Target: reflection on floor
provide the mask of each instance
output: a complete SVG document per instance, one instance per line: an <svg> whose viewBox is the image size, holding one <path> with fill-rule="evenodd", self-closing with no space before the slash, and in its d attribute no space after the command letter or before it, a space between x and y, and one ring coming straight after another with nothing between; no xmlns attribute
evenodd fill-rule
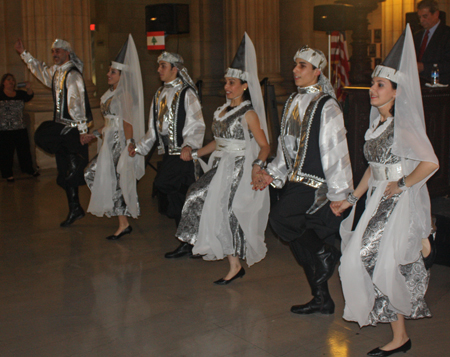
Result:
<svg viewBox="0 0 450 357"><path fill-rule="evenodd" d="M132 222L133 232L118 241L108 241L104 238L116 231L117 219L98 218L89 214L69 228L60 228L59 224L67 214L65 194L55 183L55 170L45 170L38 179L17 178L15 183L0 182L0 357L69 356L258 356L363 356L370 350L387 342L391 335L389 325L360 328L355 324L342 320L343 300L339 278L336 272L329 283L336 303L336 313L332 316L317 315L299 316L289 313L290 305L308 301L310 296L303 271L295 262L289 250L268 230L266 239L269 250L266 259L249 269L244 277L227 286L218 286L211 283L227 272L227 261L207 262L185 258L174 260L163 259L163 254L176 246L174 222L157 213L157 202L150 196L154 173L149 167L138 187L142 214L140 219ZM450 317L450 267L436 265L432 269L432 278L426 298L434 318L406 322L414 346L405 356L446 356L450 348L448 321ZM81 203L86 209L90 194L84 186L81 190Z"/></svg>

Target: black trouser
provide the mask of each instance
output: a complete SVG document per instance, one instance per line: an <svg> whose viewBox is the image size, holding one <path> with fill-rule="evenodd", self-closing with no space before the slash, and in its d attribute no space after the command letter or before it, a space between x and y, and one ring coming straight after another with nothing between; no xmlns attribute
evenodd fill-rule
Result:
<svg viewBox="0 0 450 357"><path fill-rule="evenodd" d="M341 219L333 214L328 203L320 209L315 214L305 214L314 202L316 189L300 183L288 182L287 183L279 199L273 206L270 211L269 220L271 226L277 235L284 241L289 243L295 258L302 266L312 264L310 256L320 250L324 245L324 239L335 236L338 231Z"/></svg>
<svg viewBox="0 0 450 357"><path fill-rule="evenodd" d="M57 184L65 189L68 187L77 187L85 184L84 175L84 169L88 162L88 145L82 145L80 141L80 136L76 127L71 129L67 134L61 136L61 131L66 127L62 124L52 121L46 121L39 126L35 133L35 144L48 153L55 155L58 173ZM71 172L74 166L69 163L74 155L79 162L76 166L75 172Z"/></svg>
<svg viewBox="0 0 450 357"><path fill-rule="evenodd" d="M193 161L185 161L181 160L179 155L170 155L166 153L163 157L163 160L154 181L154 186L157 191L159 206L159 212L171 218L175 218L177 226L181 218L181 213L189 186L195 182L194 169Z"/></svg>
<svg viewBox="0 0 450 357"><path fill-rule="evenodd" d="M13 166L14 152L16 149L20 167L22 172L32 175L34 172L30 150L30 146L27 129L19 129L17 130L12 130L0 131L0 169L3 178L8 178L13 176Z"/></svg>

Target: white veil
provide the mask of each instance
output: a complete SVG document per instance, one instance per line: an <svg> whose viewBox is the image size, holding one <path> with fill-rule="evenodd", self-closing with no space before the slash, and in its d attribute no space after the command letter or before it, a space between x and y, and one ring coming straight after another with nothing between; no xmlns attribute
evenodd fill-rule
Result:
<svg viewBox="0 0 450 357"><path fill-rule="evenodd" d="M270 203L268 190L260 191L253 191L251 183L252 163L258 156L260 148L255 139L250 137L248 125L244 118L241 122L244 129L245 145L245 157L242 176L234 196L232 207L234 213L244 233L245 239L246 263L250 266L264 258L267 250L264 240L264 234L267 224ZM242 152L226 153L220 150L215 150L209 160L209 168L217 157L221 158L215 174L210 184L201 217L199 231L199 243L194 246L194 253L206 254L206 259L223 259L223 251L220 247L220 237L232 236L229 221L228 205L233 177L230 173L235 166L236 155L241 156ZM226 72L225 77L238 78L247 82L253 108L258 116L261 128L268 139L266 118L261 88L258 76L256 53L254 46L248 35L245 33L231 66ZM227 99L227 104L219 108L216 113L220 112L231 102Z"/></svg>
<svg viewBox="0 0 450 357"><path fill-rule="evenodd" d="M388 57L393 53L394 62L398 54L394 54L396 46L401 46L400 57L397 61L398 65L393 76L392 67L386 66L388 70L375 69L373 76L379 76L394 80L397 84L397 92L395 100L394 129L394 139L392 153L402 158L403 175L409 175L421 161L432 162L438 165L438 160L426 132L421 90L417 66L414 43L409 23L406 29L397 42ZM421 239L428 236L431 226L431 216L428 190L425 184L434 172L423 180L411 187L408 191L410 205L410 216L409 239L405 240L401 249L403 256L398 258L403 264L417 259L417 254L421 249ZM380 114L377 108L371 107L370 126L366 134L366 138L373 132Z"/></svg>
<svg viewBox="0 0 450 357"><path fill-rule="evenodd" d="M242 226L246 240L246 261L249 266L261 260L266 254L267 249L264 240L264 234L267 224L270 203L268 190L260 191L254 191L250 185L253 160L257 158L260 148L255 139L251 140L247 130L244 130L244 135L247 143L247 147L245 155L244 172L235 196L241 198L233 200L233 209L239 222L246 222ZM264 132L269 143L269 138L267 130L267 124L263 97L260 82L258 76L257 60L255 48L248 34L245 31L244 35L245 49L244 53L245 59L245 74L250 94L252 105L259 119L261 128ZM243 127L247 129L247 122L243 120Z"/></svg>
<svg viewBox="0 0 450 357"><path fill-rule="evenodd" d="M264 132L266 136L268 143L269 139L267 128L267 122L265 112L264 102L260 83L258 75L258 71L257 62L256 52L253 44L250 38L246 32L244 33L245 41L245 68L248 75L247 81L251 99L252 104L255 111L258 116L260 123L261 128Z"/></svg>
<svg viewBox="0 0 450 357"><path fill-rule="evenodd" d="M116 115L133 126L133 138L137 143L144 135L144 110L143 87L140 65L137 50L131 34L128 37L127 46L122 70L119 83L115 91L114 100L117 100L119 109ZM138 214L138 208L136 188L136 180L141 179L145 172L145 158L139 154L132 158L128 154L126 146L119 160L117 169L120 176L122 192L128 208L133 217L136 218Z"/></svg>
<svg viewBox="0 0 450 357"><path fill-rule="evenodd" d="M341 277L346 306L344 310L344 319L358 322L361 326L369 324L369 315L375 300L373 284L389 298L389 309L406 316L410 316L412 309L410 291L399 267L417 261L420 257L423 238L427 238L431 230L431 218L429 194L425 183L431 175L404 191L396 205L386 225L378 251L378 261L371 278L361 263L360 256L361 238L384 193L388 181L379 184L374 192L370 191L374 180L370 178L368 195L372 196L367 200L365 210L354 232L351 226L355 210L351 211L350 216L342 223L340 232L342 239L343 255L340 268ZM399 39L381 66L377 67L372 76L385 78L397 83L397 91L395 100L394 135L392 153L401 158L402 175L408 175L423 161L439 163L426 133L421 93L413 40L409 24L405 31ZM377 108L371 107L370 126L366 134L366 140L376 136L376 128L380 115Z"/></svg>
<svg viewBox="0 0 450 357"><path fill-rule="evenodd" d="M392 151L397 156L418 161L425 161L439 163L426 133L423 106L413 38L409 24L408 24L402 36L405 36L401 58L396 76L397 88L397 95L395 100L394 137L394 143ZM372 106L370 118L370 128L372 128L376 119L379 115L378 109ZM400 37L397 42L404 41Z"/></svg>

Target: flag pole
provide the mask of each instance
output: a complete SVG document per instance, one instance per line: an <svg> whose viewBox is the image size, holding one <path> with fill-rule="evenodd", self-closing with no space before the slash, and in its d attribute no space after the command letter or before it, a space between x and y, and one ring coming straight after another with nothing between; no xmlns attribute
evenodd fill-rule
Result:
<svg viewBox="0 0 450 357"><path fill-rule="evenodd" d="M330 81L331 79L331 32L328 32L328 77Z"/></svg>

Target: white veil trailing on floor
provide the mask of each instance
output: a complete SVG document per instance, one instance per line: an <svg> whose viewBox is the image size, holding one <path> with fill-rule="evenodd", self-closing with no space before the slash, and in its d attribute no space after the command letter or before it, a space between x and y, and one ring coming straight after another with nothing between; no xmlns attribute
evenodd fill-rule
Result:
<svg viewBox="0 0 450 357"><path fill-rule="evenodd" d="M144 109L143 88L141 72L138 54L133 38L130 33L127 41L121 77L117 87L115 97L119 102L121 118L133 126L133 139L137 142L145 135L144 122ZM120 175L121 186L124 199L130 212L135 219L138 214L138 206L136 186L136 180L141 179L145 172L145 158L139 154L132 158L128 154L126 146L118 162L118 172Z"/></svg>
<svg viewBox="0 0 450 357"><path fill-rule="evenodd" d="M111 67L121 71L120 79L116 89L112 93L108 91L103 97L111 97L109 107L114 112L107 115L113 119L118 119L120 140L123 149L117 165L117 172L120 176L119 184L128 210L133 218L137 218L139 210L136 187L136 181L144 176L145 168L144 156L137 155L133 158L129 156L123 129L123 122L129 123L133 128L133 140L138 141L144 136L144 105L142 80L138 55L135 44L130 34L127 40L115 60L111 62ZM88 212L101 217L114 209L113 197L117 185L117 181L112 159L112 145L114 133L116 129L110 126L105 126L103 132L103 142L99 139L99 151L97 161L97 171L95 175Z"/></svg>
<svg viewBox="0 0 450 357"><path fill-rule="evenodd" d="M421 161L432 162L438 165L438 160L426 132L421 90L417 66L414 43L410 27L408 23L406 28L382 64L376 67L371 77L382 77L397 83L397 92L395 100L394 129L394 139L392 153L402 158L402 164L404 171L404 175L408 175ZM417 253L421 248L420 239L428 236L431 225L431 218L429 197L425 183L431 175L412 187L408 191L411 203L411 230L409 242L405 242L403 264L417 258ZM379 113L377 108L371 107L369 134L378 123Z"/></svg>

